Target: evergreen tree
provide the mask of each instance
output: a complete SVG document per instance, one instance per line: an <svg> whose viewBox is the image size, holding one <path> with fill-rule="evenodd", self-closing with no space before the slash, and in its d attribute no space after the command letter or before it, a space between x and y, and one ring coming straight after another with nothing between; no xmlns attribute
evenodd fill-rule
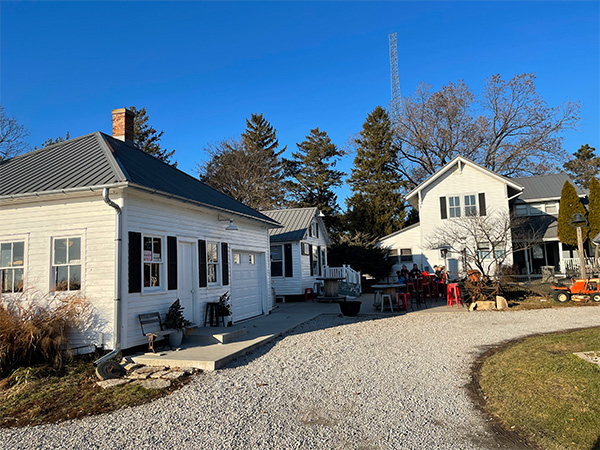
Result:
<svg viewBox="0 0 600 450"><path fill-rule="evenodd" d="M362 232L375 236L383 236L401 228L405 218L404 201L401 192L403 184L398 178L395 166L398 156L399 148L394 145L393 130L388 114L381 106L377 106L367 118L359 135L354 141L356 152L352 174L349 181L353 195L346 200L348 211L346 215L346 226L351 233Z"/></svg>
<svg viewBox="0 0 600 450"><path fill-rule="evenodd" d="M600 183L597 178L591 178L589 189L588 220L590 229L589 234L590 238L593 238L600 233ZM598 246L595 246L595 250L594 267L597 268L598 254Z"/></svg>
<svg viewBox="0 0 600 450"><path fill-rule="evenodd" d="M285 198L285 191L283 171L283 163L279 156L286 150L286 146L279 150L279 144L274 127L260 114L252 113L250 120L246 119L246 130L242 135L242 141L245 151L257 163L258 176L261 180L258 186L254 203L254 207L260 209L271 209L283 207Z"/></svg>
<svg viewBox="0 0 600 450"><path fill-rule="evenodd" d="M149 118L145 107L138 109L134 106L132 106L128 109L134 114L134 138L133 140L136 147L149 154L175 167L177 166L177 161L170 161L176 151L174 150L162 149L159 143L164 132L164 131L157 132L155 128L149 125Z"/></svg>
<svg viewBox="0 0 600 450"><path fill-rule="evenodd" d="M286 175L291 178L289 185L290 196L294 199L294 206L301 207L316 207L327 216L331 216L338 210L337 197L332 188L341 186L344 173L333 169L343 154L332 142L326 132L315 128L310 133L303 142L297 145L299 151L292 153L293 160L284 160Z"/></svg>
<svg viewBox="0 0 600 450"><path fill-rule="evenodd" d="M574 187L570 182L566 181L563 185L559 207L558 226L558 234L560 241L567 245L578 246L576 228L570 225L570 221L574 213L580 213L586 216L586 210L584 206L581 202ZM586 240L589 232L589 226L587 226L582 229L583 239Z"/></svg>
<svg viewBox="0 0 600 450"><path fill-rule="evenodd" d="M600 172L600 157L595 156L595 148L586 144L581 146L577 152L573 154L575 158L565 163L563 167L571 177L575 183L587 189L590 187L590 182L593 178L598 176Z"/></svg>
<svg viewBox="0 0 600 450"><path fill-rule="evenodd" d="M242 135L241 139L232 139L207 146L204 151L209 155L209 159L196 167L202 181L252 208L259 210L275 209L284 206L285 192L285 187L283 179L283 164L279 157L286 147L278 151L279 144L276 135L276 131L262 115L252 114L251 119L247 121L247 129Z"/></svg>

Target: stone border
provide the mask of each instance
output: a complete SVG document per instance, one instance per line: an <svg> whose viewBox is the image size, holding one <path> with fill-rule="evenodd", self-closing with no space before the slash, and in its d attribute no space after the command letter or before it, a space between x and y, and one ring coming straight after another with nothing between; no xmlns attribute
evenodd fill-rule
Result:
<svg viewBox="0 0 600 450"><path fill-rule="evenodd" d="M203 371L200 369L181 369L177 367L155 366L148 366L141 364L137 364L124 359L121 363L126 372L126 376L122 378L109 379L95 382L96 384L104 389L123 385L131 383L139 385L147 389L166 389L171 387L172 382Z"/></svg>

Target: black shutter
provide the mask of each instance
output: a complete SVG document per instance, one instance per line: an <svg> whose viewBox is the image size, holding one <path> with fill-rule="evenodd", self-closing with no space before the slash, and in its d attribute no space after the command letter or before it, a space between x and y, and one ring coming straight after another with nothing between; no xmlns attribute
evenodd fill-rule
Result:
<svg viewBox="0 0 600 450"><path fill-rule="evenodd" d="M322 275L321 262L321 246L317 247L318 263L318 275L320 276Z"/></svg>
<svg viewBox="0 0 600 450"><path fill-rule="evenodd" d="M167 264L168 272L167 276L168 286L168 290L176 290L178 287L178 270L177 263L178 265L177 256L177 238L173 236L167 236L167 256L168 260Z"/></svg>
<svg viewBox="0 0 600 450"><path fill-rule="evenodd" d="M206 246L206 240L198 240L198 257L199 279L199 287L207 287L207 269Z"/></svg>
<svg viewBox="0 0 600 450"><path fill-rule="evenodd" d="M479 206L479 212L480 216L486 216L486 206L485 193L480 193L478 194Z"/></svg>
<svg viewBox="0 0 600 450"><path fill-rule="evenodd" d="M310 259L309 257L310 271L310 276L314 276L313 257L313 247L310 243L309 245L309 251Z"/></svg>
<svg viewBox="0 0 600 450"><path fill-rule="evenodd" d="M142 282L142 242L141 233L135 232L129 232L128 237L128 293L137 293L141 292Z"/></svg>
<svg viewBox="0 0 600 450"><path fill-rule="evenodd" d="M285 244L284 247L284 253L285 273L285 277L293 277L293 270L292 249L292 244Z"/></svg>
<svg viewBox="0 0 600 450"><path fill-rule="evenodd" d="M446 197L440 197L440 207L441 219L446 219L447 217L447 210Z"/></svg>
<svg viewBox="0 0 600 450"><path fill-rule="evenodd" d="M223 285L229 285L229 261L228 244L226 243L221 243L222 268L222 275Z"/></svg>

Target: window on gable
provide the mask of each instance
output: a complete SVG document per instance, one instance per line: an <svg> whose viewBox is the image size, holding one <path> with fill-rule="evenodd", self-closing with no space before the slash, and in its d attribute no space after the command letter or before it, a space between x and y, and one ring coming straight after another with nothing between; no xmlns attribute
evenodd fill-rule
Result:
<svg viewBox="0 0 600 450"><path fill-rule="evenodd" d="M409 249L400 249L400 262L412 262L413 257L412 256L412 251L409 247Z"/></svg>
<svg viewBox="0 0 600 450"><path fill-rule="evenodd" d="M532 215L540 215L544 214L544 204L542 203L531 203L533 204L529 204L529 214Z"/></svg>
<svg viewBox="0 0 600 450"><path fill-rule="evenodd" d="M449 213L449 217L452 218L457 218L461 216L460 196L455 196L453 197L448 197Z"/></svg>
<svg viewBox="0 0 600 450"><path fill-rule="evenodd" d="M464 196L465 208L465 216L472 216L477 215L476 195L466 195Z"/></svg>
<svg viewBox="0 0 600 450"><path fill-rule="evenodd" d="M23 292L24 257L24 241L17 242L0 243L0 293L4 293Z"/></svg>
<svg viewBox="0 0 600 450"><path fill-rule="evenodd" d="M271 269L271 276L275 277L279 277L283 276L283 245L273 245L270 247Z"/></svg>
<svg viewBox="0 0 600 450"><path fill-rule="evenodd" d="M161 278L163 260L162 251L162 238L154 236L144 236L143 241L143 287L160 287L162 282L162 276Z"/></svg>
<svg viewBox="0 0 600 450"><path fill-rule="evenodd" d="M70 238L55 238L53 242L52 272L53 278L53 289L56 291L75 291L81 289L81 238L76 237Z"/></svg>
<svg viewBox="0 0 600 450"><path fill-rule="evenodd" d="M208 283L218 283L219 263L219 256L218 245L217 243L207 242L206 246L207 260L207 279Z"/></svg>

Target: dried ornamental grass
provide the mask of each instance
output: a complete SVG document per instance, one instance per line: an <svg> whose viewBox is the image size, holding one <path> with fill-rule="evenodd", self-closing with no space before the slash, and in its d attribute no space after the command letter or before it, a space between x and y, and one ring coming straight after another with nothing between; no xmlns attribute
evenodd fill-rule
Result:
<svg viewBox="0 0 600 450"><path fill-rule="evenodd" d="M0 377L5 376L15 367L43 362L61 366L64 355L71 355L68 339L69 333L82 325L90 306L89 302L83 297L75 295L67 296L29 296L24 293L15 300L0 300Z"/></svg>

